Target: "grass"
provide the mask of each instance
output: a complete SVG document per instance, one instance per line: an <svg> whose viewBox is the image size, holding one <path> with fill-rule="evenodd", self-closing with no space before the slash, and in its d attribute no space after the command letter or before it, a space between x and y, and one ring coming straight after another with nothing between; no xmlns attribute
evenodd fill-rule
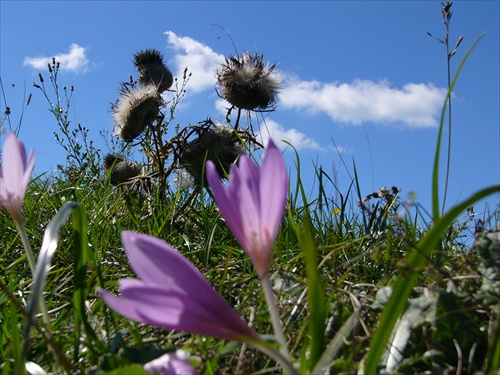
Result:
<svg viewBox="0 0 500 375"><path fill-rule="evenodd" d="M396 187L367 194L360 185L355 166L351 186L347 191L338 191L334 177L315 164L314 193L306 194L301 176L302 162L296 157L294 180L290 181L286 211L273 251L270 275L290 357L300 373L322 374L383 373L497 373L500 368L500 207L489 214L483 230L477 231L474 243L465 245L463 238L473 213L471 205L500 191L500 186L486 187L441 213L438 193L439 167L443 131L450 95L463 65L479 40L469 49L449 86L438 135L433 180L433 206L430 215L411 202L403 202ZM135 180L135 184L110 185L110 173L100 169L102 155L93 146L84 127L72 128L67 119L71 92L65 92L67 108L51 108L61 129L56 141L67 151L67 164L56 174L35 176L29 184L23 207L26 233L37 260L37 268L32 276L16 226L4 209L0 209L0 369L4 374L21 373L38 366L48 373L100 374L145 373L141 365L167 352L184 349L200 374L237 373L281 373L280 368L273 360L249 346L213 338L162 329L136 323L111 311L96 295L97 286L116 293L119 278L135 278L121 244L120 233L127 229L163 238L196 265L223 298L258 332L273 341L273 327L256 269L224 223L208 191L201 187L180 189L162 174L159 179ZM147 134L151 144L144 148L151 156L163 143L164 129L157 124L158 133ZM42 289L47 313L45 319L36 313ZM171 106L170 119L183 94L183 84ZM111 144L112 152L125 150L126 144ZM57 80L57 66L51 66L51 79ZM155 163L165 162L165 155L156 155ZM60 85L51 82L57 98Z"/></svg>
<svg viewBox="0 0 500 375"><path fill-rule="evenodd" d="M317 197L305 197L298 174L298 189L290 191L287 213L274 248L271 274L275 287L281 286L276 298L292 357L303 373L312 370L326 348L332 349L322 363L333 373L353 373L363 367L367 374L380 371L384 364L384 353L394 334L393 328L403 312L419 299L428 299L428 318L413 326L403 342L396 342L403 351L396 368L401 372L419 372L451 369L456 372L489 371L498 368L498 330L492 330L498 323L499 294L484 290L487 276L481 269L490 269L478 249L466 253L452 240L440 249L438 245L461 212L478 199L499 191L498 187L487 189L458 205L426 228L418 214L394 218L394 201L379 199L371 212L357 208L357 195L363 196L358 185L341 197L339 207L325 194L332 180L324 178ZM0 354L3 373L23 371L24 357L50 372L101 373L140 370L136 365L148 361L173 348L188 350L200 373L232 373L237 367L241 373L279 372L276 365L265 356L248 347L241 353L241 346L221 340L167 331L134 323L110 311L95 295L96 286L116 291L116 280L125 277L135 277L129 267L120 242L120 232L129 229L161 237L178 249L202 271L222 296L260 333L273 335L257 273L222 221L210 197L202 192L186 207L189 193L172 191L167 196L168 206L155 194L144 198L122 189L112 189L103 174L100 179L83 177L78 185L69 184L65 178L43 176L32 181L27 192L24 209L27 233L34 249L42 247L45 224L50 221L65 201L79 202L79 206L60 229L60 238L47 278L44 295L49 313L50 325L36 319L27 352L23 353L23 323L28 320L24 308L29 300L32 280L15 226L6 213L0 215L3 230L1 262L2 276ZM392 297L385 301L380 291L388 291ZM435 265L439 248L441 267Z"/></svg>

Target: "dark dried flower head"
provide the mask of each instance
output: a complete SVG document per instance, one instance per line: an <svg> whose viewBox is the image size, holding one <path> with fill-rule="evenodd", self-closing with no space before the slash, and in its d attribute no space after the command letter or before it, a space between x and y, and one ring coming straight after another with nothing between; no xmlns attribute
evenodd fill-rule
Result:
<svg viewBox="0 0 500 375"><path fill-rule="evenodd" d="M137 68L139 73L138 80L141 85L145 85L154 84L160 93L170 88L173 82L173 76L169 68L164 64L163 55L158 51L154 49L147 49L134 54L134 64Z"/></svg>
<svg viewBox="0 0 500 375"><path fill-rule="evenodd" d="M113 107L113 117L115 124L114 134L122 137L125 141L130 142L140 135L149 124L155 119L158 114L161 102L161 99L154 85L148 85L141 87L136 87L127 92L123 93L117 105Z"/></svg>
<svg viewBox="0 0 500 375"><path fill-rule="evenodd" d="M125 182L139 175L142 168L137 164L129 161L125 161L123 158L113 155L109 154L104 157L104 166L106 171L109 171L111 169L110 181L113 186L115 186Z"/></svg>
<svg viewBox="0 0 500 375"><path fill-rule="evenodd" d="M243 147L238 138L233 132L232 128L226 125L219 124L215 129L210 129L203 132L198 138L184 146L180 156L180 163L191 175L194 179L196 184L201 185L205 166L207 160L211 160L215 165L220 176L223 176L229 173L230 167L244 151Z"/></svg>
<svg viewBox="0 0 500 375"><path fill-rule="evenodd" d="M228 57L225 61L217 75L217 84L222 88L222 96L231 104L239 108L249 110L259 109L264 110L268 109L275 103L281 80L278 74L273 73L275 65L270 66L263 64L263 54L251 54L247 53L240 57Z"/></svg>

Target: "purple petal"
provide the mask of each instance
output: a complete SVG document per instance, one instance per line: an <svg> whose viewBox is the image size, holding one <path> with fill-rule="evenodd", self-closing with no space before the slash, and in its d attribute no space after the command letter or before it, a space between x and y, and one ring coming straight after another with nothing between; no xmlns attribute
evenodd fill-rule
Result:
<svg viewBox="0 0 500 375"><path fill-rule="evenodd" d="M238 202L240 198L234 196L234 192L229 190L240 184L238 176L234 174L236 167L233 167L230 177L232 186L224 186L219 177L214 164L210 161L207 161L206 170L207 179L216 203L229 228L240 244L245 248L247 247L246 238L244 232L240 209ZM245 158L244 154L241 158Z"/></svg>
<svg viewBox="0 0 500 375"><path fill-rule="evenodd" d="M26 187L29 181L34 166L35 156L32 149L28 158L27 160L25 146L16 136L12 131L7 137L4 145L2 166L0 168L0 203L4 205L15 220L21 220L21 216L22 202L24 198Z"/></svg>
<svg viewBox="0 0 500 375"><path fill-rule="evenodd" d="M191 281L211 289L211 286L207 284L204 278L194 266L180 253L165 242L157 238L143 234L129 231L122 232L122 240L130 263L133 270L142 281L153 284L164 285L167 283L175 283L181 285L189 284Z"/></svg>
<svg viewBox="0 0 500 375"><path fill-rule="evenodd" d="M261 214L261 230L266 237L263 241L268 243L275 241L282 220L286 201L288 184L287 171L281 153L271 140L270 140L265 152L264 158L261 169L260 189L262 209Z"/></svg>
<svg viewBox="0 0 500 375"><path fill-rule="evenodd" d="M242 155L238 166L233 167L229 176L228 187L222 184L215 168L211 163L207 163L207 178L217 205L228 226L238 241L252 260L258 271L262 276L268 270L272 248L277 236L284 212L288 185L287 178L287 173L281 153L271 139L265 151L261 169L247 155Z"/></svg>
<svg viewBox="0 0 500 375"><path fill-rule="evenodd" d="M131 232L124 232L123 237L124 245L132 267L142 280L123 279L118 282L122 294L118 297L101 290L98 291L99 295L110 308L131 319L160 327L242 341L249 339L259 339L257 335L215 291L198 270L178 252L163 241L147 235Z"/></svg>
<svg viewBox="0 0 500 375"><path fill-rule="evenodd" d="M197 375L198 373L190 363L187 356L185 352L179 350L173 353L169 353L165 354L158 358L145 364L144 367L145 371L152 375Z"/></svg>

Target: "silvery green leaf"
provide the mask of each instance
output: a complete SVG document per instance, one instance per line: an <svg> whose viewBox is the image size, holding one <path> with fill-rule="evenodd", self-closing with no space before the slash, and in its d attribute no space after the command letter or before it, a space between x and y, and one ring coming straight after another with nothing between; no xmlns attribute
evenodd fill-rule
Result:
<svg viewBox="0 0 500 375"><path fill-rule="evenodd" d="M57 248L59 237L59 232L69 215L80 204L76 202L66 202L59 210L49 223L45 231L40 251L35 268L34 280L27 308L27 313L30 318L26 322L24 340L25 350L30 336L32 327L31 323L35 318L39 303L43 293L48 271L49 271L52 258Z"/></svg>

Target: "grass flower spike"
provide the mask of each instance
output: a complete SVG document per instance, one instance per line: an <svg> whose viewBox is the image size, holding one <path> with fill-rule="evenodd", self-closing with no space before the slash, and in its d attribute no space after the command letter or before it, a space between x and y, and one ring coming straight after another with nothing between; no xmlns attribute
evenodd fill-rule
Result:
<svg viewBox="0 0 500 375"><path fill-rule="evenodd" d="M127 255L132 268L140 279L123 279L119 280L121 295L116 296L101 289L98 290L99 295L110 308L129 319L159 327L243 342L251 342L260 341L259 335L246 324L236 313L216 292L194 265L177 251L160 239L142 234L127 231L122 233L122 238Z"/></svg>
<svg viewBox="0 0 500 375"><path fill-rule="evenodd" d="M2 164L0 168L0 202L7 210L17 224L22 224L22 204L26 190L27 185L30 179L32 171L34 167L35 157L34 150L30 151L29 155L27 155L24 145L16 136L13 132L8 135L3 148L3 157Z"/></svg>
<svg viewBox="0 0 500 375"><path fill-rule="evenodd" d="M233 165L229 178L228 186L224 186L213 163L208 160L206 170L207 179L215 200L226 223L234 235L251 259L261 277L265 275L269 269L271 252L283 217L288 185L286 168L281 153L271 139L265 151L261 169L248 156L242 155L238 166Z"/></svg>

